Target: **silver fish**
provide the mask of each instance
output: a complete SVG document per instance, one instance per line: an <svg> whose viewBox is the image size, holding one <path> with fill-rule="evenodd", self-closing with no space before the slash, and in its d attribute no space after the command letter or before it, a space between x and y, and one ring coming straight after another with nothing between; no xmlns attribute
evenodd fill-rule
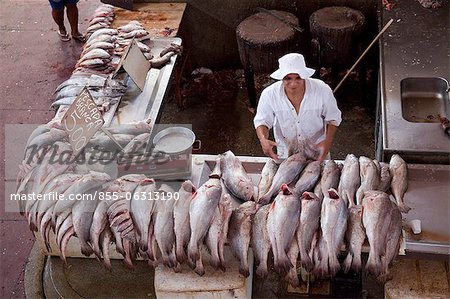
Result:
<svg viewBox="0 0 450 299"><path fill-rule="evenodd" d="M399 208L402 213L407 213L411 208L405 204L403 198L406 191L408 187L408 175L407 166L404 160L398 155L394 154L391 158L389 165L390 171L392 177L391 186L391 190Z"/></svg>
<svg viewBox="0 0 450 299"><path fill-rule="evenodd" d="M321 218L321 228L324 240L326 244L327 257L328 263L322 263L319 272L323 275L329 275L333 277L338 271L340 267L337 257L340 251L341 245L343 241L347 226L347 218L348 214L347 205L339 196L337 191L334 189L329 189L322 203Z"/></svg>
<svg viewBox="0 0 450 299"><path fill-rule="evenodd" d="M389 197L386 193L379 191L367 191L363 199L362 203L364 211L363 214L363 223L370 246L368 260L365 267L366 271L377 277L382 272L381 256L385 254L386 248L386 240L389 233L389 229L390 223L389 218L392 212L392 206Z"/></svg>
<svg viewBox="0 0 450 299"><path fill-rule="evenodd" d="M212 177L196 190L192 198L189 213L191 234L188 249L188 257L192 264L196 264L200 257L200 248L211 224L222 193L222 188L220 180L218 177ZM198 268L198 274L202 275L204 274L204 270ZM216 163L216 169L220 169L220 163ZM216 173L214 169L212 173Z"/></svg>
<svg viewBox="0 0 450 299"><path fill-rule="evenodd" d="M294 190L297 194L301 194L306 191L310 191L316 184L320 176L321 172L321 162L319 161L313 161L309 163L308 163L300 175L299 179L295 185Z"/></svg>
<svg viewBox="0 0 450 299"><path fill-rule="evenodd" d="M325 165L322 172L321 183L321 187L322 193L324 196L328 194L328 191L330 188L337 189L339 184L340 176L341 172L338 165L336 164L334 160L328 160L325 164Z"/></svg>
<svg viewBox="0 0 450 299"><path fill-rule="evenodd" d="M280 189L282 184L290 184L295 180L306 165L307 162L302 153L298 153L290 156L285 160L281 163L273 179L270 189L264 194L259 194L260 198L259 197L258 203L262 204L266 204L270 202L273 196L277 194Z"/></svg>
<svg viewBox="0 0 450 299"><path fill-rule="evenodd" d="M291 264L294 266L289 269L289 270L285 277L286 281L294 287L294 288L299 286L300 284L298 277L297 268L297 263L299 252L299 250L298 243L294 241L290 243L290 247L287 254Z"/></svg>
<svg viewBox="0 0 450 299"><path fill-rule="evenodd" d="M253 184L251 179L246 172L240 161L231 151L226 152L220 156L220 165L222 172L222 178L225 185L229 191L239 198L247 201L254 200L254 191Z"/></svg>
<svg viewBox="0 0 450 299"><path fill-rule="evenodd" d="M319 222L321 212L322 200L317 197L314 193L308 192L304 192L302 196L301 203L301 210L299 226L297 230L297 241L299 249L300 258L302 267L306 270L309 271L313 269L313 263L309 257L309 253L314 236L316 232L320 226L320 220Z"/></svg>
<svg viewBox="0 0 450 299"><path fill-rule="evenodd" d="M82 55L79 60L78 63L81 64L81 62L92 59L100 58L103 59L108 59L112 56L107 51L101 48L93 48Z"/></svg>
<svg viewBox="0 0 450 299"><path fill-rule="evenodd" d="M363 205L355 205L349 208L349 213L347 225L347 230L345 236L345 240L348 252L343 264L343 271L346 273L351 269L356 272L361 271L361 249L363 244L366 237L365 231L362 223L363 209Z"/></svg>
<svg viewBox="0 0 450 299"><path fill-rule="evenodd" d="M389 164L388 163L380 162L380 168L381 166L380 175L380 183L378 189L379 190L387 193L390 188L392 177L390 173L389 166Z"/></svg>
<svg viewBox="0 0 450 299"><path fill-rule="evenodd" d="M300 218L301 203L297 195L292 190L288 188L286 184L281 185L281 191L274 200L268 213L267 222L267 229L274 257L274 269L280 273L287 273L292 266L287 253L288 252L298 226Z"/></svg>
<svg viewBox="0 0 450 299"><path fill-rule="evenodd" d="M258 186L258 194L262 194L262 195L266 194L270 187L273 179L276 173L278 168L278 164L272 159L269 159L265 164L261 172L261 177Z"/></svg>
<svg viewBox="0 0 450 299"><path fill-rule="evenodd" d="M271 246L267 230L267 218L270 207L270 205L265 205L259 208L254 217L252 227L252 248L258 265L256 270L256 274L261 277L266 277L268 273L268 265L267 267L268 256Z"/></svg>
<svg viewBox="0 0 450 299"><path fill-rule="evenodd" d="M352 154L348 154L345 160L344 165L340 179L338 190L340 196L347 204L348 202L349 207L354 206L356 201L355 199L356 193L361 182L360 173L360 168L358 158Z"/></svg>
<svg viewBox="0 0 450 299"><path fill-rule="evenodd" d="M98 196L99 195L95 196L97 190L88 191L92 195L92 199L87 199L78 201L72 208L72 217L74 230L79 242L81 249L81 253L86 256L90 256L93 252L92 248L90 247L88 243L90 240L90 229L93 219L94 212L98 202Z"/></svg>
<svg viewBox="0 0 450 299"><path fill-rule="evenodd" d="M139 135L145 133L149 133L151 130L151 125L145 120L146 121L134 122L136 123L123 124L109 127L105 128L112 134L124 134Z"/></svg>
<svg viewBox="0 0 450 299"><path fill-rule="evenodd" d="M93 40L97 37L103 35L112 35L110 36L118 35L118 30L116 29L107 28L103 28L97 30L91 34L87 42L89 42Z"/></svg>
<svg viewBox="0 0 450 299"><path fill-rule="evenodd" d="M240 262L239 271L244 277L248 277L250 273L248 263L248 251L251 237L252 217L256 212L259 206L259 205L252 201L248 201L240 205L241 206L233 211L229 222L228 239L232 251L234 255Z"/></svg>
<svg viewBox="0 0 450 299"><path fill-rule="evenodd" d="M109 206L106 201L103 200L98 203L96 208L94 212L92 224L90 228L90 243L92 247L94 254L100 259L102 255L101 236L106 229L108 221L107 214L107 210Z"/></svg>
<svg viewBox="0 0 450 299"><path fill-rule="evenodd" d="M190 233L190 228L189 209L193 195L196 191L195 186L188 180L183 182L178 192L180 196L174 205L174 229L176 241L176 257L178 262L181 263L185 262L187 258L186 249L189 242L191 231Z"/></svg>
<svg viewBox="0 0 450 299"><path fill-rule="evenodd" d="M130 206L131 210L131 216L135 225L136 231L138 238L139 248L145 252L148 248L148 231L152 214L153 214L155 207L153 198L149 198L155 193L156 189L155 183L153 179L144 179L139 182L139 184L134 191Z"/></svg>
<svg viewBox="0 0 450 299"><path fill-rule="evenodd" d="M173 206L176 200L170 199L172 200L166 199L168 200L158 200L157 203L156 219L154 223L154 233L156 241L162 255L164 265L171 268L176 267L177 263L175 252L175 238L173 213L174 209ZM161 198L167 197L161 193L166 192L172 194L176 193L172 188L167 185L162 184L159 191L161 195Z"/></svg>
<svg viewBox="0 0 450 299"><path fill-rule="evenodd" d="M137 154L135 153L143 152L145 149L149 141L150 135L150 133L143 133L133 138L123 150L124 155Z"/></svg>
<svg viewBox="0 0 450 299"><path fill-rule="evenodd" d="M359 158L360 166L360 170L361 184L357 191L356 196L357 204L360 205L365 191L373 190L377 190L379 186L380 175L376 166L371 159L366 157L362 156Z"/></svg>

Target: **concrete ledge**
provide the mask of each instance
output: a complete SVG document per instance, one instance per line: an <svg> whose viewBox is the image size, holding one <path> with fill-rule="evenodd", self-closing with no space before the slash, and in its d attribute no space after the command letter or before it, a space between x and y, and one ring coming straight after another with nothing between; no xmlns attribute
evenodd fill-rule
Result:
<svg viewBox="0 0 450 299"><path fill-rule="evenodd" d="M25 269L25 276L24 280L25 294L27 298L40 298L44 299L44 293L42 281L42 276L46 257L37 242L35 242L28 258Z"/></svg>

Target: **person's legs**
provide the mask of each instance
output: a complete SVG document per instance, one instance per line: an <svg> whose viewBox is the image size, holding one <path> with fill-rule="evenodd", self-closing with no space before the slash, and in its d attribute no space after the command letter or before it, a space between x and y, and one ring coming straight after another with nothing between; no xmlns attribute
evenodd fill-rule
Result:
<svg viewBox="0 0 450 299"><path fill-rule="evenodd" d="M78 14L77 1L66 1L65 5L67 9L67 11L66 11L69 22L71 28L71 32L72 36L79 37L77 36L82 36L78 29Z"/></svg>
<svg viewBox="0 0 450 299"><path fill-rule="evenodd" d="M53 19L57 25L59 30L59 34L62 35L66 35L67 33L64 23L64 6L61 2L57 2L50 0L49 1L52 8L52 15Z"/></svg>

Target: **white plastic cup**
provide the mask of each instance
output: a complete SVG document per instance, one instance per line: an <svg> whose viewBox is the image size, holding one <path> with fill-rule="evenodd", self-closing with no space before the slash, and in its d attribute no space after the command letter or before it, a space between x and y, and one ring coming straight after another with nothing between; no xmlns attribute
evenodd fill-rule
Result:
<svg viewBox="0 0 450 299"><path fill-rule="evenodd" d="M411 220L411 228L414 234L420 234L421 232L421 221L417 219L413 219L415 220Z"/></svg>

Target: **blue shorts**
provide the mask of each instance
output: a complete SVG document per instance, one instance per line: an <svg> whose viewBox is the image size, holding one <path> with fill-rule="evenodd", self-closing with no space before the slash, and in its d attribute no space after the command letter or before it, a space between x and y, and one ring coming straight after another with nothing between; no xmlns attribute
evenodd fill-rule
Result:
<svg viewBox="0 0 450 299"><path fill-rule="evenodd" d="M53 10L62 10L66 4L74 4L78 3L79 0L49 0L49 2Z"/></svg>

